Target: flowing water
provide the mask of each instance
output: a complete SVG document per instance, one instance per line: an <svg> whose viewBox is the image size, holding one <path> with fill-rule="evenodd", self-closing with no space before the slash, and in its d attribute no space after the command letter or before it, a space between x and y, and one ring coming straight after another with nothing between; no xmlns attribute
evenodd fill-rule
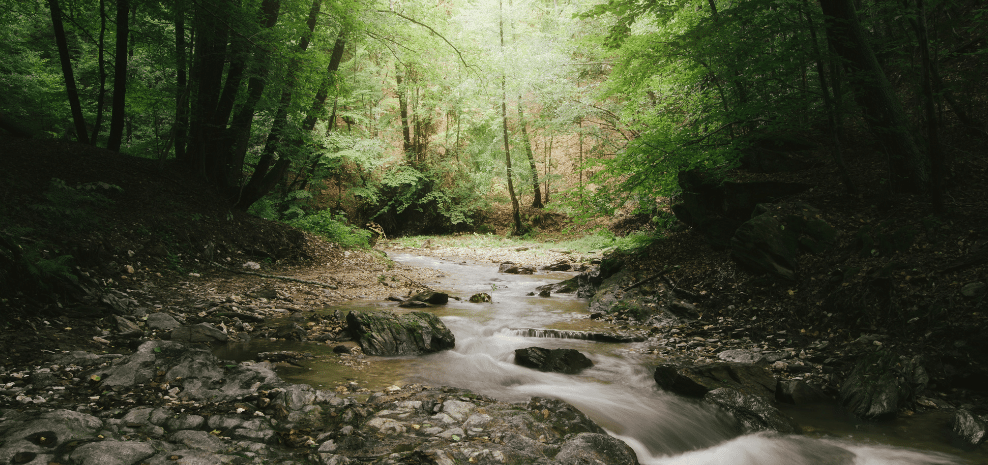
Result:
<svg viewBox="0 0 988 465"><path fill-rule="evenodd" d="M368 369L357 371L318 359L334 357L326 345L254 344L247 351L302 350L321 356L305 367L279 372L286 380L326 387L351 378L372 389L403 383L456 386L508 401L520 401L535 396L558 398L572 404L635 449L642 464L727 464L750 465L847 464L923 464L988 463L977 451L966 451L949 446L945 416L928 415L882 424L863 423L842 415L834 407L786 410L808 433L803 435L741 434L730 417L708 406L659 390L652 379L652 369L658 360L631 351L635 344L600 343L582 339L531 337L547 333L531 329L556 329L549 335L575 331L607 331L607 323L589 320L586 301L561 294L546 298L525 295L539 285L555 282L573 276L565 272L522 276L498 274L495 267L452 262L423 257L396 255L391 258L409 265L439 269L447 276L431 286L464 299L433 309L456 336L455 349L420 357L377 358ZM577 375L543 373L513 364L514 350L531 346L577 349L590 357L595 366ZM493 295L493 303L471 304L465 299L479 291ZM384 303L348 306L348 310L381 309Z"/></svg>

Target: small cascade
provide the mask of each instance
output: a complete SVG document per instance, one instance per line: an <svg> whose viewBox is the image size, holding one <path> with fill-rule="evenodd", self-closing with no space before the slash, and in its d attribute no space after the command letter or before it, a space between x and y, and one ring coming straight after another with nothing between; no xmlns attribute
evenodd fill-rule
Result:
<svg viewBox="0 0 988 465"><path fill-rule="evenodd" d="M516 336L536 338L547 338L568 339L585 340L597 342L620 343L641 342L647 339L644 335L637 333L621 333L581 331L550 329L528 328L511 328L511 334Z"/></svg>

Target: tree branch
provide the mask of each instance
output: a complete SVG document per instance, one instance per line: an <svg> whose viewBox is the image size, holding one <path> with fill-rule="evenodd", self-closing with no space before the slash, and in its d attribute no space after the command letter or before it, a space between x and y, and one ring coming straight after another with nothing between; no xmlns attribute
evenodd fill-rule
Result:
<svg viewBox="0 0 988 465"><path fill-rule="evenodd" d="M467 63L459 49L441 34L431 27L414 19L397 12L389 10L376 10L381 13L391 13L408 21L428 29L434 34L438 36L443 40L455 51L465 68L469 69L473 67Z"/></svg>

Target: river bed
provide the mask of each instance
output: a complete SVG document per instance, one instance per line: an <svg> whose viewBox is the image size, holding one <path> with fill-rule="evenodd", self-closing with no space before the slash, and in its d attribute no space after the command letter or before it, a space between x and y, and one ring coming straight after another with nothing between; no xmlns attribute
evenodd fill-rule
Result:
<svg viewBox="0 0 988 465"><path fill-rule="evenodd" d="M607 331L612 324L589 318L586 300L560 294L547 298L527 295L538 286L570 278L572 273L541 273L533 275L500 275L494 265L463 263L409 255L392 255L392 259L408 265L438 269L446 276L429 286L463 299L432 309L457 337L455 349L420 357L374 357L368 366L357 369L339 364L331 346L324 344L259 341L218 350L217 355L238 360L263 351L294 350L309 352L316 356L299 367L283 367L278 373L288 381L324 388L350 381L372 390L409 383L456 386L507 401L522 401L534 396L557 398L574 405L614 435L634 448L642 464L742 464L760 465L825 464L921 464L988 463L977 451L965 451L949 444L948 414L916 415L882 423L864 422L843 414L836 405L805 407L779 405L806 431L804 435L742 434L730 417L713 407L659 390L651 376L658 359L635 350L641 343L620 344L561 338L530 337L531 329ZM531 346L578 349L596 364L578 375L543 373L513 364L514 350ZM390 302L355 302L338 310L359 311L390 309L403 312ZM469 295L481 292L492 294L493 303L468 303Z"/></svg>

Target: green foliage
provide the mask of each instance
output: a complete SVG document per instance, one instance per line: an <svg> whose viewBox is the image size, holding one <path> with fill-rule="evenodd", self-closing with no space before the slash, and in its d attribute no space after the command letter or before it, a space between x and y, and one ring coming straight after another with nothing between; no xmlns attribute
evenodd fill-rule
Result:
<svg viewBox="0 0 988 465"><path fill-rule="evenodd" d="M9 231L0 235L0 294L8 295L17 292L35 293L39 292L48 294L78 283L78 277L73 273L72 266L73 256L54 254L44 248L44 244L36 243L26 246L19 243Z"/></svg>
<svg viewBox="0 0 988 465"><path fill-rule="evenodd" d="M380 224L389 234L400 233L436 233L449 232L471 225L476 214L487 205L482 193L486 191L481 181L458 169L440 165L422 170L406 165L397 165L383 173L379 182L371 186L375 194L366 197L367 201L368 218Z"/></svg>
<svg viewBox="0 0 988 465"><path fill-rule="evenodd" d="M44 216L53 229L71 232L78 232L96 228L99 224L98 211L113 202L106 194L124 191L118 186L101 182L83 184L73 187L58 178L53 178L43 194L45 202L29 206Z"/></svg>
<svg viewBox="0 0 988 465"><path fill-rule="evenodd" d="M323 210L286 222L294 227L308 231L322 236L328 240L346 248L370 248L371 232L366 230L350 226L343 215L335 215L329 210Z"/></svg>

